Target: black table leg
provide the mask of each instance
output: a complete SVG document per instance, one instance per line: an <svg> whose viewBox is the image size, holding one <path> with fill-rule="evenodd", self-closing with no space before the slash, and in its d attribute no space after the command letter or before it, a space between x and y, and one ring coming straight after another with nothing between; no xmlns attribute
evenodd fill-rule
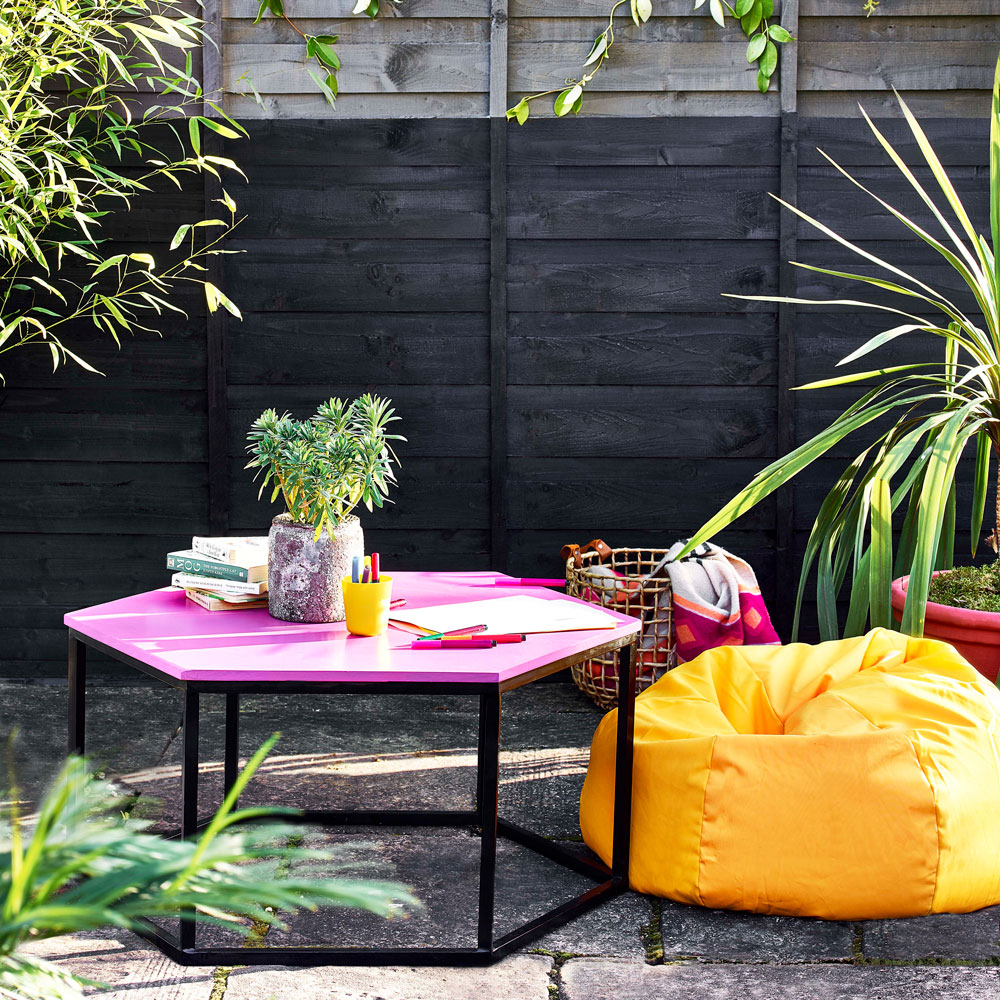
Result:
<svg viewBox="0 0 1000 1000"><path fill-rule="evenodd" d="M235 693L226 693L225 698L225 737L224 760L224 795L228 794L237 779L239 771L239 730L240 726L239 711L239 695Z"/></svg>
<svg viewBox="0 0 1000 1000"><path fill-rule="evenodd" d="M197 835L198 819L199 739L199 693L186 687L183 697L182 737L183 741L181 781L181 798L182 802L181 839L190 839ZM193 916L181 915L179 941L181 949L192 949L196 947L196 923Z"/></svg>
<svg viewBox="0 0 1000 1000"><path fill-rule="evenodd" d="M479 740L477 771L477 810L481 833L481 844L478 925L478 950L492 951L493 945L497 842L500 730L500 695L498 691L480 695Z"/></svg>
<svg viewBox="0 0 1000 1000"><path fill-rule="evenodd" d="M619 700L617 722L617 743L612 856L612 873L628 882L630 845L633 753L635 691L637 670L636 658L637 648L634 643L623 647L619 652Z"/></svg>
<svg viewBox="0 0 1000 1000"><path fill-rule="evenodd" d="M83 754L85 750L85 699L87 646L72 633L70 633L68 651L68 693L69 701L68 750L69 754Z"/></svg>

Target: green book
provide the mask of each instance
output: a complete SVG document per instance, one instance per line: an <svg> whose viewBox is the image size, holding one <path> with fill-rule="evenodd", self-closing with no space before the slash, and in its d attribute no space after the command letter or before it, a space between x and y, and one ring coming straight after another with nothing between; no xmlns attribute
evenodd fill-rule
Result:
<svg viewBox="0 0 1000 1000"><path fill-rule="evenodd" d="M260 582L267 579L267 565L248 566L216 560L190 549L171 552L167 554L167 570L237 582Z"/></svg>

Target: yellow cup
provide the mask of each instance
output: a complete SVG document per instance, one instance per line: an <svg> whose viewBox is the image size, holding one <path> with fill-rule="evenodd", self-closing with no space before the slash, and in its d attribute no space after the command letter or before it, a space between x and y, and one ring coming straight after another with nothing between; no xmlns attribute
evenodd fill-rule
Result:
<svg viewBox="0 0 1000 1000"><path fill-rule="evenodd" d="M347 630L355 635L364 636L375 636L387 631L391 599L391 591L392 577L381 575L377 583L354 583L351 576L344 576L342 580Z"/></svg>

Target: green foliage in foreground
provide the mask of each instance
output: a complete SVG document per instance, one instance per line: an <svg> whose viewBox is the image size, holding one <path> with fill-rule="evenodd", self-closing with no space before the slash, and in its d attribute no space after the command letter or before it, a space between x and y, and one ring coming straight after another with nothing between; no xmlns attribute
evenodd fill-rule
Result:
<svg viewBox="0 0 1000 1000"><path fill-rule="evenodd" d="M169 840L144 832L142 824L126 820L118 810L122 801L107 782L91 777L86 759L70 757L46 796L31 827L18 813L17 790L13 789L0 834L0 998L7 1000L80 1000L85 982L22 949L27 942L108 926L135 930L147 919L174 916L185 910L197 919L249 934L249 921L282 926L279 913L326 905L361 908L389 918L419 904L404 886L336 876L338 870L357 867L331 852L286 846L295 827L271 822L255 828L242 825L247 820L291 814L293 810L235 808L237 798L278 738L273 735L251 759L209 826L198 840ZM277 865L294 867L287 875L276 877Z"/></svg>
<svg viewBox="0 0 1000 1000"><path fill-rule="evenodd" d="M258 496L272 485L271 502L282 496L291 517L297 524L314 525L317 540L325 527L332 538L336 528L361 502L368 510L385 505L389 486L395 484L394 463L399 464L389 442L406 440L402 436L386 433L389 424L400 419L391 406L391 401L366 394L347 404L337 396L320 405L312 419L296 421L287 413L279 417L273 409L266 410L249 429L247 450L252 457L245 468L264 472Z"/></svg>
<svg viewBox="0 0 1000 1000"><path fill-rule="evenodd" d="M202 22L184 11L181 0L64 0L51 4L28 0L3 0L0 22L0 384L5 354L20 348L39 349L51 356L53 369L70 360L91 371L96 370L66 343L67 332L89 324L119 343L122 336L140 331L157 333L160 320L182 311L171 299L183 283L202 286L210 311L222 307L238 316L238 310L205 275L205 257L225 252L220 244L236 222L233 199L221 193L222 218L194 219L179 226L170 245L155 256L146 249L112 254L101 232L108 214L128 211L136 197L181 184L187 176L239 170L230 159L201 152L205 130L233 139L244 132L216 108L217 118L199 114L206 100L193 73L193 53L203 42Z"/></svg>
<svg viewBox="0 0 1000 1000"><path fill-rule="evenodd" d="M967 448L976 454L969 528L972 554L977 552L987 499L991 460L1000 450L1000 268L995 252L1000 245L1000 61L995 74L990 121L990 240L973 222L919 123L900 97L902 112L939 193L933 198L871 119L864 115L876 139L935 220L935 233L929 232L875 194L827 156L831 165L947 263L964 295L962 305L903 268L855 244L790 204L781 204L853 254L875 274L827 269L793 262L805 269L859 284L873 294L857 299L805 299L770 296L739 297L764 301L869 308L886 314L894 324L860 345L838 364L847 365L901 338L939 337L943 353L938 363L910 363L833 377L799 388L808 389L876 382L827 428L768 467L693 536L685 551L707 540L852 434L867 429L868 441L835 484L821 506L808 540L799 585L794 626L796 633L807 578L815 564L820 633L830 639L841 633L835 602L845 582L849 584L850 604L843 635L859 635L870 626L896 627L891 610L891 581L895 575L910 574L901 631L921 636L933 570L952 568L956 529L956 470ZM893 551L895 529L902 531L898 551ZM1000 508L997 504L995 542L1000 529Z"/></svg>

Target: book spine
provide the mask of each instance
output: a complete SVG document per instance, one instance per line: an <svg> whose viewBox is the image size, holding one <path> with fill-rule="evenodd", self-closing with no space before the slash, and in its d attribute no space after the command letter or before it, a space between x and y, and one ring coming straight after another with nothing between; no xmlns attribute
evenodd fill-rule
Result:
<svg viewBox="0 0 1000 1000"><path fill-rule="evenodd" d="M234 560L236 553L234 548L230 543L200 536L193 536L191 548L211 559L223 562L229 562Z"/></svg>
<svg viewBox="0 0 1000 1000"><path fill-rule="evenodd" d="M179 588L205 590L222 594L230 593L235 594L263 594L267 592L267 582L250 583L222 580L218 578L214 578L178 572L171 577L171 585Z"/></svg>
<svg viewBox="0 0 1000 1000"><path fill-rule="evenodd" d="M207 559L180 556L170 553L167 558L167 569L192 574L226 580L241 582L247 581L249 573L247 568Z"/></svg>

